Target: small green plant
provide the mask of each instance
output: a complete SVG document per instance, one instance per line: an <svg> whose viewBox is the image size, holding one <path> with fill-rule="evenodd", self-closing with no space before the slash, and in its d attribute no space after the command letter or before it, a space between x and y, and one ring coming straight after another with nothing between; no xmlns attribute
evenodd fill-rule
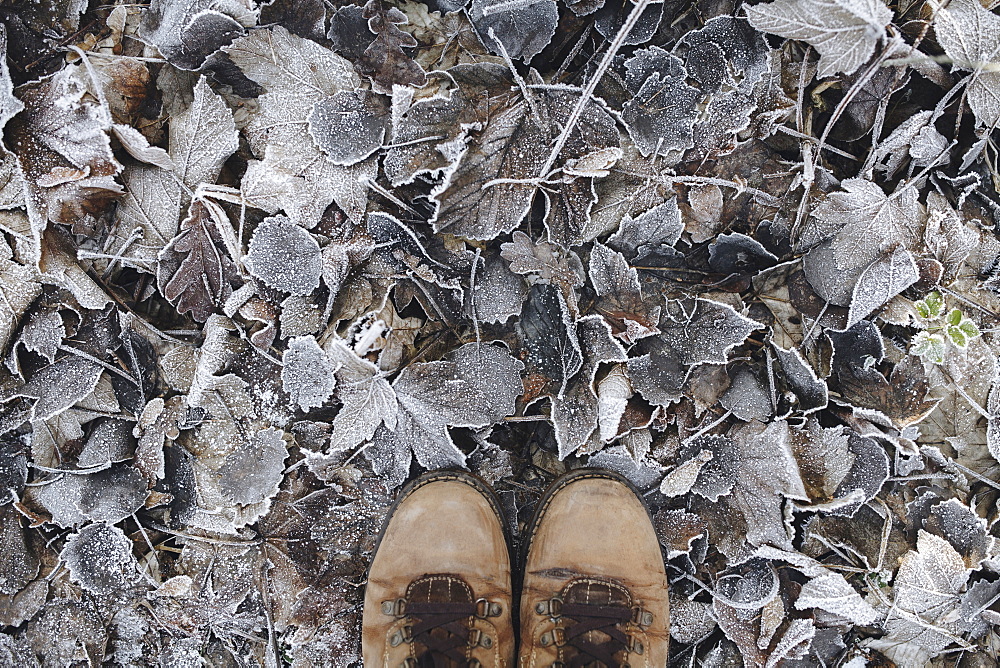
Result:
<svg viewBox="0 0 1000 668"><path fill-rule="evenodd" d="M959 309L955 307L947 313L943 297L939 292L933 291L915 303L915 308L920 318L928 322L929 326L915 335L911 341L912 353L936 364L943 364L949 343L960 349L965 349L970 341L980 335L980 331L974 322Z"/></svg>

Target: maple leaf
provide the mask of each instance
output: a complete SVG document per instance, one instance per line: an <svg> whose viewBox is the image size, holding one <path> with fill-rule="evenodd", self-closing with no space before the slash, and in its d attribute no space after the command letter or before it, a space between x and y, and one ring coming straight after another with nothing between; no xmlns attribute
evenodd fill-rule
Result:
<svg viewBox="0 0 1000 668"><path fill-rule="evenodd" d="M258 98L258 108L251 116L244 130L255 155L263 160L250 162L245 180L244 193L250 203L272 213L282 210L293 220L307 228L313 227L333 201L353 220L361 221L366 207L367 191L362 178L373 178L376 165L371 161L363 161L351 166L336 165L315 143L309 133L309 119L316 106L342 92L353 92L361 83L348 61L316 43L292 34L279 25L271 29L256 29L223 49L246 76L265 88L266 92Z"/></svg>
<svg viewBox="0 0 1000 668"><path fill-rule="evenodd" d="M831 193L824 202L813 210L812 216L834 234L831 249L837 269L851 269L867 265L874 261L882 254L898 245L908 250L919 238L919 205L917 201L917 191L913 188L905 188L888 197L876 184L862 179L844 179L841 183L842 191Z"/></svg>

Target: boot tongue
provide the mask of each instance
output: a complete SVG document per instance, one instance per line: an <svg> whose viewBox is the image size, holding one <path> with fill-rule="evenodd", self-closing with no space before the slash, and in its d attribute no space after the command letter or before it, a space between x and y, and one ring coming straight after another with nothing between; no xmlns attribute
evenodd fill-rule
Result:
<svg viewBox="0 0 1000 668"><path fill-rule="evenodd" d="M408 588L406 597L409 602L422 603L470 603L474 601L472 590L466 582L457 576L444 574L425 575L411 583Z"/></svg>
<svg viewBox="0 0 1000 668"><path fill-rule="evenodd" d="M614 583L603 580L586 579L572 581L563 589L562 598L565 603L601 606L632 607L632 598L627 589Z"/></svg>

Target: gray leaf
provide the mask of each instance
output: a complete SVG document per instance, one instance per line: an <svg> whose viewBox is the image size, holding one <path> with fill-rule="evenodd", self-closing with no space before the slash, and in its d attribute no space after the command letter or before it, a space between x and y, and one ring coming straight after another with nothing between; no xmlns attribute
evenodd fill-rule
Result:
<svg viewBox="0 0 1000 668"><path fill-rule="evenodd" d="M86 590L99 594L109 594L126 588L139 579L138 564L132 553L132 543L120 529L102 522L86 526L77 533L70 536L60 554L60 559L67 565L72 579L78 582Z"/></svg>
<svg viewBox="0 0 1000 668"><path fill-rule="evenodd" d="M539 394L561 396L565 393L569 380L582 367L583 359L573 320L560 291L553 285L536 284L530 291L527 303L517 324L518 333L526 348L526 363L529 377L533 377L544 386Z"/></svg>
<svg viewBox="0 0 1000 668"><path fill-rule="evenodd" d="M507 2L503 0L473 0L469 15L483 43L495 53L500 53L495 40L499 41L511 58L521 59L527 63L548 45L555 32L558 21L557 3L553 0L537 0L527 3ZM490 28L497 38L490 37Z"/></svg>
<svg viewBox="0 0 1000 668"><path fill-rule="evenodd" d="M383 422L390 432L396 427L397 402L393 389L380 374L377 366L360 357L340 339L334 338L327 345L326 350L337 370L337 399L344 404L333 421L329 447L334 452L348 449L370 439Z"/></svg>
<svg viewBox="0 0 1000 668"><path fill-rule="evenodd" d="M608 246L620 252L630 261L666 246L672 247L679 240L684 228L675 196L671 198L634 218L627 215L623 218L617 232L608 239Z"/></svg>
<svg viewBox="0 0 1000 668"><path fill-rule="evenodd" d="M672 55L667 57L666 67L662 67L662 50L656 47L639 52L626 62L629 80L635 80L637 87L634 91L635 97L624 104L622 116L631 137L644 156L652 154L666 155L671 151L682 151L693 145L693 129L697 114L697 102L700 96L699 91L686 83L687 74L680 59ZM643 79L642 74L652 69L650 75Z"/></svg>
<svg viewBox="0 0 1000 668"><path fill-rule="evenodd" d="M900 246L869 265L861 274L854 288L847 323L848 328L870 315L919 279L919 273L915 262L911 254Z"/></svg>
<svg viewBox="0 0 1000 668"><path fill-rule="evenodd" d="M879 0L777 0L746 7L748 20L757 29L784 37L806 41L820 53L818 77L826 77L839 73L850 74L857 70L872 54L879 40L885 39L885 27L892 19L892 11Z"/></svg>
<svg viewBox="0 0 1000 668"><path fill-rule="evenodd" d="M288 455L287 446L282 437L282 432L273 428L267 428L256 433L250 440L227 455L223 464L218 472L222 494L229 500L235 503L246 505L262 502L276 494L284 473L284 462Z"/></svg>
<svg viewBox="0 0 1000 668"><path fill-rule="evenodd" d="M308 232L284 216L274 216L263 220L256 229L251 239L245 263L249 272L270 287L293 294L306 295L318 287L323 267L319 245Z"/></svg>
<svg viewBox="0 0 1000 668"><path fill-rule="evenodd" d="M471 301L469 308L475 319L490 323L503 324L512 316L521 314L523 301L528 293L528 287L524 280L512 271L499 255L490 255L485 259L483 268L476 274L473 290L468 293Z"/></svg>
<svg viewBox="0 0 1000 668"><path fill-rule="evenodd" d="M368 157L381 147L386 132L387 110L379 97L360 90L339 92L316 103L308 116L309 132L318 147L329 156L334 164L347 166L352 165Z"/></svg>
<svg viewBox="0 0 1000 668"><path fill-rule="evenodd" d="M283 364L281 374L283 390L289 394L293 404L297 404L305 412L311 408L323 406L333 393L335 385L335 367L317 343L313 336L299 336L289 340L288 347L282 358Z"/></svg>

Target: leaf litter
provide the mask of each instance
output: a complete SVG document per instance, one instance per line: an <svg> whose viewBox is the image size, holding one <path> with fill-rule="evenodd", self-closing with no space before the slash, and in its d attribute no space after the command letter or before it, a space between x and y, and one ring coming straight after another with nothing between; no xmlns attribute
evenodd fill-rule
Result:
<svg viewBox="0 0 1000 668"><path fill-rule="evenodd" d="M14 665L163 665L360 666L359 630L365 573L381 522L399 486L428 468L465 467L493 483L508 509L515 545L547 484L562 472L587 465L618 470L641 489L651 509L671 583L671 666L989 666L1000 639L1000 511L1000 238L996 138L1000 13L978 0L607 3L601 0L369 2L156 0L148 5L47 2L0 14L0 619L0 663Z"/></svg>

